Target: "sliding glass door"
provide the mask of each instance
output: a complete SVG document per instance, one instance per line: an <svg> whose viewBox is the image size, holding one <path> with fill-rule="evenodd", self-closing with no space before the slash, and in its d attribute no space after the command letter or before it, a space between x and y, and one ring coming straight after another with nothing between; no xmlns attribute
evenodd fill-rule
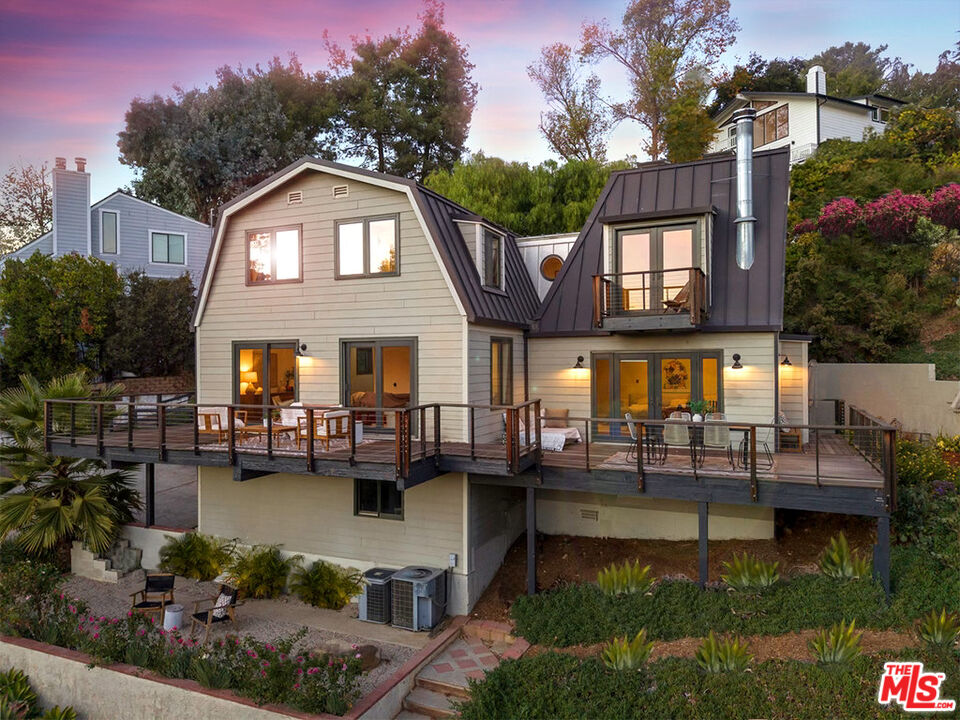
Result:
<svg viewBox="0 0 960 720"><path fill-rule="evenodd" d="M627 412L635 419L662 419L677 411L689 413L691 400L700 399L708 402L708 413L721 410L722 383L720 351L697 351L685 353L616 353L594 354L592 358L592 398L593 416L603 418L624 418ZM627 437L629 433L623 423L595 423L594 432L601 437Z"/></svg>
<svg viewBox="0 0 960 720"><path fill-rule="evenodd" d="M399 339L343 341L341 356L343 387L343 405L357 408L371 408L370 412L359 412L358 418L369 430L395 428L395 413L373 410L379 408L389 409L410 407L416 404L416 382L417 374L416 351L416 338Z"/></svg>
<svg viewBox="0 0 960 720"><path fill-rule="evenodd" d="M233 343L233 403L245 407L248 423L262 422L264 415L263 406L287 404L298 399L298 379L296 359L296 341L258 343L238 342Z"/></svg>

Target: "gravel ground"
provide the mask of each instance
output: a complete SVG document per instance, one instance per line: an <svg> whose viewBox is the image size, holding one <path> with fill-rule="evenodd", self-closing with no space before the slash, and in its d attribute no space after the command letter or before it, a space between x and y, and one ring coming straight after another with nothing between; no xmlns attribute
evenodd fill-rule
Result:
<svg viewBox="0 0 960 720"><path fill-rule="evenodd" d="M136 571L120 579L117 585L69 575L63 591L88 603L93 614L114 617L123 617L131 607L130 594L143 588L143 571ZM361 697L369 693L381 682L398 670L417 650L413 648L382 642L371 642L369 639L315 628L311 628L295 649L306 651L331 642L342 644L373 644L380 648L381 664L362 676L359 684ZM226 623L220 627L214 626L210 633L211 641L226 634L248 636L264 642L274 641L297 632L303 625L279 620L270 620L259 617L246 616L240 606L236 624ZM200 582L178 577L175 584L176 603L184 605L184 615L188 617L193 608L193 601L207 599L216 595L220 587L214 582ZM284 598L274 602L281 604L303 604L295 598Z"/></svg>

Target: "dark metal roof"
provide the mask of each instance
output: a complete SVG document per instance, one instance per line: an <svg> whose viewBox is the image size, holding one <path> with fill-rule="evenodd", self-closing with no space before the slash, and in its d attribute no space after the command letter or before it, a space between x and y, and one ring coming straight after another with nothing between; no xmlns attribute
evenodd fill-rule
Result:
<svg viewBox="0 0 960 720"><path fill-rule="evenodd" d="M740 270L735 262L736 160L732 154L719 155L693 163L660 165L613 173L543 303L533 333L539 335L588 335L605 333L592 327L592 275L603 273L603 218L655 213L659 217L692 215L711 208L715 211L712 240L712 297L710 317L701 327L710 331L778 330L782 328L787 205L789 185L789 147L754 153L755 262L749 271Z"/></svg>
<svg viewBox="0 0 960 720"><path fill-rule="evenodd" d="M215 250L226 210L246 200L267 186L284 181L284 176L294 177L302 166L307 164L330 168L360 176L392 182L409 187L434 240L443 263L470 322L528 328L539 307L538 295L526 271L513 233L409 179L307 156L298 160L221 206L203 277L201 281L201 300L195 309L194 324L200 320L207 284L212 282L216 273ZM480 277L463 236L455 224L455 220L481 222L502 232L505 237L505 292L484 290Z"/></svg>

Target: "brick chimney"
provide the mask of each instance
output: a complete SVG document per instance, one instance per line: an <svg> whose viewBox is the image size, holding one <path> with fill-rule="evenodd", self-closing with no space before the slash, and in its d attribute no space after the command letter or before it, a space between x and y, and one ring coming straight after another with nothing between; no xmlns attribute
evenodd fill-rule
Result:
<svg viewBox="0 0 960 720"><path fill-rule="evenodd" d="M53 255L58 256L74 252L84 255L91 255L90 203L90 175L85 171L86 159L82 157L75 157L77 170L67 170L65 158L56 157L52 175L53 223Z"/></svg>

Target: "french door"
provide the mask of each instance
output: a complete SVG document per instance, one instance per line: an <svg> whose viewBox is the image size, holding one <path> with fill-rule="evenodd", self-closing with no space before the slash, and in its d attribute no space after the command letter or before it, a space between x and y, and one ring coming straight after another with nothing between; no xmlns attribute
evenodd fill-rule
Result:
<svg viewBox="0 0 960 720"><path fill-rule="evenodd" d="M345 341L341 342L342 392L342 401L345 406L357 408L372 408L369 412L358 412L357 417L368 430L391 429L395 427L395 413L375 409L407 408L416 405L417 383L417 358L415 338Z"/></svg>
<svg viewBox="0 0 960 720"><path fill-rule="evenodd" d="M617 233L617 271L620 275L619 291L622 305L619 310L627 312L662 312L665 302L674 300L689 280L689 269L697 264L694 251L696 223L681 225L622 230Z"/></svg>
<svg viewBox="0 0 960 720"><path fill-rule="evenodd" d="M285 404L298 399L298 375L296 357L296 341L274 342L233 342L233 404L245 406L248 424L262 422L264 415L264 406Z"/></svg>

